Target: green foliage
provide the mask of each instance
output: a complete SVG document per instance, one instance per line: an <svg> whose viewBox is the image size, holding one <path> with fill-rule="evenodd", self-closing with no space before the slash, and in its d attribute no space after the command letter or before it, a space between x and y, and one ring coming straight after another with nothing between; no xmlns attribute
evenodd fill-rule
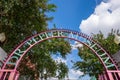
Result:
<svg viewBox="0 0 120 80"><path fill-rule="evenodd" d="M48 0L2 0L1 2L0 0L1 6L0 4L1 8L2 8L0 14L1 12L1 19L0 28L0 32L5 32L7 38L4 44L3 45L4 48L7 52L12 49L14 45L15 45L19 42L24 39L28 36L29 36L34 32L39 32L47 29L47 21L52 19L52 17L48 17L45 13L51 11L55 11L56 6L53 4L48 4ZM7 46L8 45L10 46Z"/></svg>
<svg viewBox="0 0 120 80"><path fill-rule="evenodd" d="M98 74L102 73L104 69L103 70L103 66L100 62L96 55L94 55L92 51L88 48L84 46L82 47L84 48L80 48L78 49L79 51L78 55L84 60L83 62L79 62L79 61L74 64L74 68L83 72L86 74L90 74L88 75L93 76L95 75L97 78L98 76ZM114 43L114 36L113 32L114 34L113 29L108 35L105 39L104 35L100 32L99 34L93 34L94 41L95 39L97 42L98 43L101 45L102 45L103 48L107 50L110 55L111 55L117 52L120 48L120 46Z"/></svg>
<svg viewBox="0 0 120 80"><path fill-rule="evenodd" d="M79 48L79 54L78 52L79 56L85 61L80 62L82 61L79 61L74 64L74 68L83 72L85 73L83 74L89 74L91 76L95 75L96 76L100 73L102 73L103 69L103 67L99 61L99 60L93 53L90 49L85 46L83 48Z"/></svg>
<svg viewBox="0 0 120 80"><path fill-rule="evenodd" d="M68 75L68 70L69 72L68 68L65 63L60 62L57 66L58 66L58 77L57 75L58 79L62 80L64 77Z"/></svg>
<svg viewBox="0 0 120 80"><path fill-rule="evenodd" d="M102 45L102 47L108 51L110 55L111 55L117 52L120 48L120 46L116 44L115 45L114 38L114 33L113 28L110 33L109 32L107 38L105 38L103 34L100 32L99 34L93 35L95 40L100 44Z"/></svg>
<svg viewBox="0 0 120 80"><path fill-rule="evenodd" d="M65 58L65 55L70 52L71 48L67 41L66 41L63 39L50 39L52 40L45 41L39 44L32 48L30 52L28 53L28 57L29 56L32 63L35 64L36 64L36 70L39 75L39 71L40 73L42 77L42 78L47 77L56 77L56 74L59 79L63 79L68 73L68 67L66 66L67 65L61 62L61 63L56 62L51 58L51 54L57 55L56 54L56 53L60 53L63 58ZM23 74L21 75L25 75L29 74L33 75L33 73L27 72L25 71L30 69L27 68L27 66L23 67L24 66L21 66L17 69L21 69L21 68L23 69L19 72ZM46 70L46 74L44 74L44 70ZM56 73L56 72L59 74L58 76ZM24 62L22 65L25 64ZM70 50L67 50L68 49Z"/></svg>
<svg viewBox="0 0 120 80"><path fill-rule="evenodd" d="M17 47L14 45L17 45L23 40L27 37L41 31L47 30L47 22L53 19L53 17L50 17L46 15L46 13L51 12L55 12L55 10L56 6L54 4L50 4L49 1L50 0L1 0L0 3L0 9L1 7L0 14L0 33L3 32L4 32L6 36L6 40L4 43L3 42L1 46L8 54L13 48ZM56 76L56 71L59 69L61 69L62 71L63 72L59 74L62 75L62 77L60 75L60 78L64 78L67 72L63 70L62 69L67 69L65 66L61 66L64 68L59 68L56 63L51 57L51 53L52 54L60 53L65 59L65 55L70 52L71 47L70 46L68 42L63 39L53 39L44 42L39 45L37 45L28 52L28 55L24 56L24 58L21 63L18 69L22 75L33 76L31 77L35 78L37 73L37 77L40 77L39 74L43 77L44 75L44 78L49 77ZM32 68L30 68L30 67L26 65L30 60L30 65L36 65ZM47 74L43 75L44 70L46 70ZM34 68L36 69L33 69Z"/></svg>
<svg viewBox="0 0 120 80"><path fill-rule="evenodd" d="M62 57L66 58L64 57L69 53L70 53L71 48L70 45L67 40L60 38L56 38L58 39L55 38L51 40L50 40L48 44L46 45L48 46L52 46L47 48L51 51L52 54L60 53Z"/></svg>
<svg viewBox="0 0 120 80"><path fill-rule="evenodd" d="M57 73L59 73L58 77L59 75L58 79L59 77L60 79L65 77L68 73L69 72L65 70L68 70L66 65L64 63L60 63L60 64L55 62L51 57L51 53L52 54L56 55L56 53L60 53L62 57L66 58L65 57L65 54L66 56L68 52L69 53L71 49L70 45L66 40L62 39L58 38L60 39L55 39L57 38L46 41L42 42L40 45L36 45L32 50L33 52L35 51L34 55L32 52L31 57L32 63L36 64L37 61L37 68L35 68L43 73L42 69L43 70L45 69L47 73L46 76L49 77L55 77L56 75L56 71L62 71Z"/></svg>

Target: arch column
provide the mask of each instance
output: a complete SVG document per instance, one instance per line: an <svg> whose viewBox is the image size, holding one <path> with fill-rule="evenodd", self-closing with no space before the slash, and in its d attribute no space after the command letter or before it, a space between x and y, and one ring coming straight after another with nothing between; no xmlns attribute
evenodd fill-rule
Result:
<svg viewBox="0 0 120 80"><path fill-rule="evenodd" d="M0 73L0 80L18 80L19 76L19 72L17 70L13 70L3 69L5 70L1 70Z"/></svg>

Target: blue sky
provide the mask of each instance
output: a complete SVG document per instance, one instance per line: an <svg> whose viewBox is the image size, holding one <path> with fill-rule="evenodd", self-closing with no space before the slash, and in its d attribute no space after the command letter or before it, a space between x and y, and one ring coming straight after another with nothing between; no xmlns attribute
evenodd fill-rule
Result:
<svg viewBox="0 0 120 80"><path fill-rule="evenodd" d="M50 23L49 21L49 26L50 28L53 27L53 24L57 24L55 25L59 28L65 28L77 30L79 29L79 26L82 20L88 18L93 12L97 4L98 5L100 2L100 0L95 1L97 0L51 0L50 3L54 3L57 7L56 12L52 13L49 13L49 16L53 16L54 18Z"/></svg>
<svg viewBox="0 0 120 80"><path fill-rule="evenodd" d="M48 13L48 16L52 16L55 18L50 22L48 22L48 27L51 28L53 27L53 24L56 24L56 27L59 28L65 28L79 31L91 36L91 33L95 34L99 33L100 30L104 35L106 37L109 32L111 32L111 29L118 30L120 30L120 17L119 19L120 13L120 0L50 0L50 3L54 3L57 7L56 12L52 13ZM75 60L74 61L78 60L82 60L77 56L77 50L73 50L71 55L68 55L67 61L63 60L64 61L68 64L68 65L70 69L72 65L72 63L70 63L71 59ZM70 77L72 76L74 78L79 76L75 76L81 73L76 74L74 74L78 72L75 72L71 69ZM88 77L89 79L88 75L85 80L89 80Z"/></svg>
<svg viewBox="0 0 120 80"><path fill-rule="evenodd" d="M93 14L95 7L100 4L101 0L51 0L50 3L54 3L57 7L56 10L57 11L53 13L49 13L48 16L52 16L55 18L52 21L48 22L49 26L47 27L52 28L54 23L55 25L56 23L56 27L59 28L64 28L80 31L79 26L81 22L81 21L86 19L92 14ZM73 53L69 55L67 55L67 59L66 60L62 60L68 65L71 70L69 74L70 78L75 78L77 77L78 79L79 75L78 74L74 74L78 72L73 72L72 65L73 67L73 63L71 63L71 60L75 62L75 61L82 60L78 57L77 52L79 51L75 50L70 51ZM90 79L89 76L84 77L87 79L85 80L89 80ZM52 56L57 59L58 59L58 56ZM78 73L80 74L79 71Z"/></svg>

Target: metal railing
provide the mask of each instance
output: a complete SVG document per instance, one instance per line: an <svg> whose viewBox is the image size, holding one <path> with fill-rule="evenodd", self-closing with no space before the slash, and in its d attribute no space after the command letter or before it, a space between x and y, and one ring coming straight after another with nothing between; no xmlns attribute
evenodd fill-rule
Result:
<svg viewBox="0 0 120 80"><path fill-rule="evenodd" d="M99 79L97 80L120 80L120 70L107 70L106 74L105 71L103 74L99 75Z"/></svg>

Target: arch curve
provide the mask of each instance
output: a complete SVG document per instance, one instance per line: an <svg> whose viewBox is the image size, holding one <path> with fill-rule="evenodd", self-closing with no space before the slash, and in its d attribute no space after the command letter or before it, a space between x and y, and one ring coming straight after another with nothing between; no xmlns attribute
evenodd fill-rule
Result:
<svg viewBox="0 0 120 80"><path fill-rule="evenodd" d="M1 69L6 69L7 64L8 65L12 65L13 67L14 65L13 70L16 70L21 60L26 53L35 45L49 39L54 38L66 38L74 40L81 43L91 49L96 56L98 57L102 64L106 71L107 70L111 70L111 68L113 69L114 67L114 70L118 70L118 68L114 61L107 52L108 51L106 51L96 42L92 39L92 37L86 35L86 34L80 32L64 29L51 29L53 30L48 30L34 35L25 40L12 51L14 52L11 52L9 56L4 63Z"/></svg>

